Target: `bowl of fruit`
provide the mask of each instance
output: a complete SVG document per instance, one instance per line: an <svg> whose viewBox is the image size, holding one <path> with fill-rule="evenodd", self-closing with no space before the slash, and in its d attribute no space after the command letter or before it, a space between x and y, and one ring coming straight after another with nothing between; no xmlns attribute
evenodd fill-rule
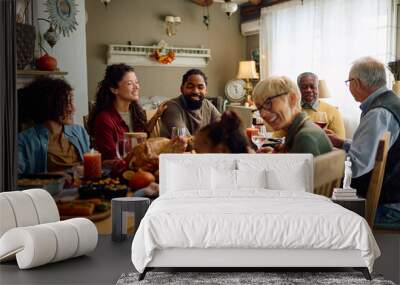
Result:
<svg viewBox="0 0 400 285"><path fill-rule="evenodd" d="M128 191L128 187L126 185L122 184L111 184L105 186L102 191L104 198L110 200L114 198L120 197L124 197L126 196Z"/></svg>
<svg viewBox="0 0 400 285"><path fill-rule="evenodd" d="M80 186L78 190L80 199L86 199L97 198L101 198L102 196L102 191L103 185L100 185L94 182L86 182L86 183Z"/></svg>
<svg viewBox="0 0 400 285"><path fill-rule="evenodd" d="M85 184L80 187L78 191L81 199L99 198L112 196L110 193L111 189L115 195L121 195L119 196L114 196L111 198L126 196L128 189L125 185L121 185L119 178L114 179L112 178L106 178L96 181L86 181Z"/></svg>

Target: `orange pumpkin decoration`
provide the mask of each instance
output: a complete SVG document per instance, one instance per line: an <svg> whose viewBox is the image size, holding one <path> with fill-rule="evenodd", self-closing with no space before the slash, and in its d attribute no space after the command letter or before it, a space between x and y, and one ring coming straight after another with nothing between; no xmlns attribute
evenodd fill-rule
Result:
<svg viewBox="0 0 400 285"><path fill-rule="evenodd" d="M149 172L139 169L136 173L132 175L130 180L129 183L129 188L130 186L133 190L137 190L146 187L151 183L155 181L155 178L153 174Z"/></svg>
<svg viewBox="0 0 400 285"><path fill-rule="evenodd" d="M57 60L53 57L52 57L47 54L44 55L37 59L36 64L38 70L49 71L53 71L57 69Z"/></svg>

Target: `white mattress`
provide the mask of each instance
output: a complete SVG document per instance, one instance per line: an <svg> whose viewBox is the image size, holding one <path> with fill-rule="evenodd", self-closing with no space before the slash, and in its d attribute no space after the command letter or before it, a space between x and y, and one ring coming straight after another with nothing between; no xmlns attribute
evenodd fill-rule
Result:
<svg viewBox="0 0 400 285"><path fill-rule="evenodd" d="M221 197L202 195L197 191L191 191L167 193L154 201L147 212L139 227L132 244L132 261L137 271L142 272L153 258L155 249L184 248L196 248L200 249L215 248L278 249L310 249L359 250L366 265L371 272L374 261L380 254L379 249L367 223L362 217L332 202L325 197L305 192L293 191L277 191L262 189L249 189L230 193L221 191Z"/></svg>

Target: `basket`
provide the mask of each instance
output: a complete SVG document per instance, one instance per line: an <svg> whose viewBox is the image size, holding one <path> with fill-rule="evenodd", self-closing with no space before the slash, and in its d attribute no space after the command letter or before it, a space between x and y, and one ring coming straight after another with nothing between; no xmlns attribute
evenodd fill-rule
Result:
<svg viewBox="0 0 400 285"><path fill-rule="evenodd" d="M17 57L17 69L24 69L28 64L32 62L34 54L35 40L36 36L35 27L32 25L17 23L16 26L16 35Z"/></svg>

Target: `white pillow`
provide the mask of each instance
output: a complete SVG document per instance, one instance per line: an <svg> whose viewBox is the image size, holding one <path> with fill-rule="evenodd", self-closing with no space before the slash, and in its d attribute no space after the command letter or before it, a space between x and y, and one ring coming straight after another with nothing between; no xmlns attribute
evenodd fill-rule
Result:
<svg viewBox="0 0 400 285"><path fill-rule="evenodd" d="M307 164L303 157L300 161L295 159L292 154L289 160L289 155L281 154L274 154L274 157L269 157L268 159L260 157L261 158L256 157L253 159L238 159L238 169L243 170L258 171L262 169L266 170L266 174L267 188L273 190L305 191L308 189L310 184L307 165Z"/></svg>
<svg viewBox="0 0 400 285"><path fill-rule="evenodd" d="M168 191L181 191L197 189L212 189L211 178L211 168L203 166L198 166L190 165L190 166L172 163L167 166L169 167L168 171L169 175L167 185Z"/></svg>
<svg viewBox="0 0 400 285"><path fill-rule="evenodd" d="M228 169L217 169L213 167L212 170L212 188L215 190L228 190L233 191L231 190L236 190L237 187L236 170Z"/></svg>
<svg viewBox="0 0 400 285"><path fill-rule="evenodd" d="M236 170L218 169L212 168L212 186L214 190L228 190L233 191L242 188L267 188L267 183L266 170Z"/></svg>
<svg viewBox="0 0 400 285"><path fill-rule="evenodd" d="M306 177L305 177L303 169L300 167L294 167L288 172L282 171L274 169L269 169L271 170L266 171L267 183L267 188L273 190L301 191L307 192L306 184L307 185Z"/></svg>
<svg viewBox="0 0 400 285"><path fill-rule="evenodd" d="M240 188L267 188L267 178L266 173L268 172L264 169L262 170L236 170L237 178L237 187Z"/></svg>

